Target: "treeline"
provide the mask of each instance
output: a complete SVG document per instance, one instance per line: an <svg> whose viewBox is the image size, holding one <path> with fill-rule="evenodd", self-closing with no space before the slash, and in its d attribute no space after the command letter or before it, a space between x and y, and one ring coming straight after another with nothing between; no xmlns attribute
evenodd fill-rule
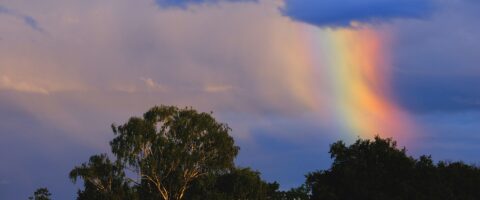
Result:
<svg viewBox="0 0 480 200"><path fill-rule="evenodd" d="M372 140L359 139L348 147L341 141L331 144L329 152L333 161L330 169L313 172L306 175L305 183L298 187L285 191L280 191L278 182L266 182L260 178L260 173L249 168L241 168L234 165L234 160L239 150L229 133L231 129L225 124L219 123L208 113L200 113L191 108L179 108L172 106L159 106L151 109L141 117L131 117L127 123L119 126L111 125L115 136L110 143L113 159L106 154L92 155L88 161L72 169L69 176L73 183L81 180L84 187L77 192L77 200L133 200L142 199L151 200L275 200L379 200L428 199L443 200L458 199L467 200L480 199L480 167L459 162L433 162L430 156L422 156L417 159L407 155L405 148L398 148L394 140L376 137ZM40 188L28 199L49 200L51 195L47 188Z"/></svg>

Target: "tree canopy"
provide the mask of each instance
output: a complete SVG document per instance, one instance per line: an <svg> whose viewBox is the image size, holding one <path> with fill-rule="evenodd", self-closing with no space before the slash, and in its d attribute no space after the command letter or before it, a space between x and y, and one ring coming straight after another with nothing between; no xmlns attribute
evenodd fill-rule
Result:
<svg viewBox="0 0 480 200"><path fill-rule="evenodd" d="M213 174L203 177L192 184L187 193L186 199L195 200L199 200L208 199L212 200L233 199L243 200L252 199L265 200L271 195L268 190L269 184L260 178L260 173L249 168L237 168L231 170L227 173L219 175L217 174Z"/></svg>
<svg viewBox="0 0 480 200"><path fill-rule="evenodd" d="M441 162L434 164L430 156L422 156L418 159L407 156L405 148L397 148L396 142L389 138L383 139L377 136L372 140L359 139L349 147L340 141L331 145L330 152L331 156L334 160L330 169L313 172L307 175L306 185L311 193L311 199L315 200L320 199L360 199L437 199L480 199L480 169L472 165L467 165L461 162Z"/></svg>
<svg viewBox="0 0 480 200"><path fill-rule="evenodd" d="M34 193L33 196L32 196L27 199L32 200L51 200L51 194L47 188L41 188L37 189Z"/></svg>
<svg viewBox="0 0 480 200"><path fill-rule="evenodd" d="M75 167L70 173L68 177L75 183L79 177L84 180L84 190L78 191L78 198L76 199L83 200L97 199L112 200L133 198L133 192L129 185L125 175L124 168L121 162L117 161L112 163L105 153L104 154L91 156L88 163L84 163L80 166Z"/></svg>
<svg viewBox="0 0 480 200"><path fill-rule="evenodd" d="M74 168L70 173L70 177L74 182L80 177L84 182L84 190L79 192L78 199L130 199L134 198L147 199L179 200L183 198L187 189L193 181L203 176L214 174L225 173L234 168L234 160L240 147L235 146L233 138L229 134L230 128L225 124L217 122L211 113L200 113L190 107L181 109L173 106L157 106L152 108L141 117L132 117L123 125L111 125L115 138L110 142L111 150L116 159L113 163L105 154L90 157L90 162ZM135 178L125 177L126 170L135 174Z"/></svg>

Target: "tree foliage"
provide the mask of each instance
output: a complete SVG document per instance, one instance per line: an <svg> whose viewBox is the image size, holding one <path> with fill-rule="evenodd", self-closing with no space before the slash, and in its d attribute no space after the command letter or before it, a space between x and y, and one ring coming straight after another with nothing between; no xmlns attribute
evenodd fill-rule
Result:
<svg viewBox="0 0 480 200"><path fill-rule="evenodd" d="M47 188L41 188L37 189L34 193L33 196L32 196L27 199L32 200L51 200L51 194Z"/></svg>
<svg viewBox="0 0 480 200"><path fill-rule="evenodd" d="M123 165L119 161L111 162L105 153L104 154L91 156L88 163L84 163L80 166L75 167L70 173L68 177L75 183L79 177L84 180L84 190L78 190L78 200L94 200L99 199L108 200L131 199L134 197L133 192L126 180Z"/></svg>
<svg viewBox="0 0 480 200"><path fill-rule="evenodd" d="M269 187L271 185L260 178L260 173L249 168L235 168L224 174L211 174L195 181L187 192L186 199L193 200L200 200L204 199L217 200L229 199L236 200L262 200L271 199L272 194L273 194Z"/></svg>
<svg viewBox="0 0 480 200"><path fill-rule="evenodd" d="M276 192L275 198L271 198L273 199L278 200L309 200L310 198L309 194L310 192L309 187L308 189L306 185L301 185L300 187L289 189L291 190L285 191L280 191Z"/></svg>
<svg viewBox="0 0 480 200"><path fill-rule="evenodd" d="M129 199L133 198L148 199L178 200L183 198L186 191L193 181L208 174L226 172L235 167L233 161L240 149L234 145L234 140L229 134L230 128L225 124L219 123L208 113L200 113L191 108L180 109L173 106L160 106L152 108L141 117L131 117L127 123L119 126L112 125L115 137L110 143L112 152L117 161L111 162L106 155L92 156L89 163L85 163L71 171L70 178L75 182L78 176L83 179L85 189L79 192L79 199ZM137 179L130 179L125 176L125 169L136 174ZM114 196L119 194L122 198Z"/></svg>
<svg viewBox="0 0 480 200"><path fill-rule="evenodd" d="M210 172L224 171L234 167L233 160L237 154L239 148L234 145L234 140L228 133L230 129L226 124L218 123L209 113L200 113L190 108L181 109L171 106L162 106L153 108L144 114L143 118L131 118L126 124L119 126L111 126L116 136L111 143L112 151L117 157L135 170L141 178L142 186L148 187L148 191L154 191L166 200L183 198L185 192L192 181Z"/></svg>
<svg viewBox="0 0 480 200"><path fill-rule="evenodd" d="M435 165L430 156L422 156L418 159L407 156L405 148L400 149L396 147L396 142L391 139L383 139L376 136L373 141L359 139L353 144L347 147L341 140L331 145L330 150L331 156L334 160L330 169L314 172L307 175L306 183L311 194L311 199L337 199L341 200L356 199L445 199L480 199L480 168L458 162L451 163L441 162Z"/></svg>

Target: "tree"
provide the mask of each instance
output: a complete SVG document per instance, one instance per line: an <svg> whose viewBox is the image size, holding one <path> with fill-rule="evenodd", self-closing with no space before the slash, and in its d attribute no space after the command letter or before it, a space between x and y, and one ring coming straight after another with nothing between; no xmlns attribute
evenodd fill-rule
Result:
<svg viewBox="0 0 480 200"><path fill-rule="evenodd" d="M312 191L312 199L407 199L414 189L411 182L415 164L415 160L407 156L405 148L399 149L396 146L396 142L389 138L383 139L377 136L373 141L359 139L353 144L348 147L341 141L335 143L330 146L330 152L331 156L334 160L330 170L326 170L314 172L307 175L307 185Z"/></svg>
<svg viewBox="0 0 480 200"><path fill-rule="evenodd" d="M309 192L310 192L306 185L301 185L300 187L289 189L291 190L279 192L280 193L280 197L278 197L274 200L308 200L310 199Z"/></svg>
<svg viewBox="0 0 480 200"><path fill-rule="evenodd" d="M201 200L205 199L214 200L223 200L227 199L236 200L280 200L281 194L278 190L279 184L275 182L273 183L268 183L260 178L260 173L249 168L236 168L225 174L210 174L194 181L189 189L188 189L185 198L191 200Z"/></svg>
<svg viewBox="0 0 480 200"><path fill-rule="evenodd" d="M33 196L29 197L30 200L51 200L50 195L51 197L51 194L47 188L40 188L35 191Z"/></svg>
<svg viewBox="0 0 480 200"><path fill-rule="evenodd" d="M133 192L126 180L123 166L119 161L111 162L105 153L104 154L91 156L88 163L84 163L80 166L75 167L70 173L68 177L75 183L79 177L84 180L84 190L78 190L78 200L107 200L134 199Z"/></svg>
<svg viewBox="0 0 480 200"><path fill-rule="evenodd" d="M436 192L442 197L444 197L440 199L467 199L469 200L480 199L480 168L476 166L472 165L468 165L462 162L448 162L442 161L437 164L437 178L435 184L436 188L439 188L440 190Z"/></svg>
<svg viewBox="0 0 480 200"><path fill-rule="evenodd" d="M253 171L249 168L238 168L233 170L229 173L218 177L216 183L216 187L218 191L224 194L224 199L241 200L263 200L267 199L267 193L268 187L267 183L260 179L260 172Z"/></svg>
<svg viewBox="0 0 480 200"><path fill-rule="evenodd" d="M120 126L112 125L113 132L116 136L110 143L114 155L123 163L137 173L139 180L137 184L142 199L153 198L168 200L178 200L183 198L188 187L193 181L209 173L226 171L234 167L233 161L240 149L234 145L234 140L229 134L230 128L225 124L219 123L208 113L199 113L191 108L180 109L173 106L154 107L144 114L143 118L133 117L126 123Z"/></svg>
<svg viewBox="0 0 480 200"><path fill-rule="evenodd" d="M335 143L330 146L330 154L334 160L330 169L314 172L307 175L306 185L312 200L323 199L327 200L331 199L342 200L357 199L361 200L365 199L416 199L421 200L480 199L480 169L473 165L467 165L461 162L441 162L434 164L430 156L421 156L417 159L407 156L405 148L397 149L396 142L389 138L383 139L377 136L373 141L359 139L353 144L348 147L341 141Z"/></svg>

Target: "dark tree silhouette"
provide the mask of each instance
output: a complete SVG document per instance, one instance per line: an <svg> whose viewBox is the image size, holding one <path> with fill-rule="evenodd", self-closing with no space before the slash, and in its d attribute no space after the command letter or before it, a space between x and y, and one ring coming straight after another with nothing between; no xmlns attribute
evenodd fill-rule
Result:
<svg viewBox="0 0 480 200"><path fill-rule="evenodd" d="M70 179L75 183L79 177L84 180L84 190L79 190L77 200L101 200L99 199L107 200L134 199L134 195L132 190L126 180L123 165L118 161L112 163L104 153L100 155L91 156L88 163L84 163L80 166L74 168L69 175Z"/></svg>
<svg viewBox="0 0 480 200"><path fill-rule="evenodd" d="M307 177L306 184L313 200L322 199L337 199L341 200L358 199L425 199L480 199L480 171L477 167L464 164L460 162L450 163L441 162L435 166L430 156L421 156L418 160L406 155L406 148L398 149L395 142L391 139L383 139L377 136L373 141L359 139L353 144L347 147L341 140L331 145L330 150L331 156L334 160L330 169L309 173Z"/></svg>
<svg viewBox="0 0 480 200"><path fill-rule="evenodd" d="M263 200L268 199L269 192L268 183L264 181L260 177L260 173L249 168L236 168L227 173L218 175L219 174L212 174L196 181L193 183L191 188L187 191L186 199L194 200L209 199L215 200L228 199L254 199Z"/></svg>
<svg viewBox="0 0 480 200"><path fill-rule="evenodd" d="M31 200L51 200L50 195L51 197L51 194L47 188L41 188L37 189L34 193L33 196L32 196L27 199Z"/></svg>
<svg viewBox="0 0 480 200"><path fill-rule="evenodd" d="M205 199L214 200L226 200L224 199L233 200L308 200L309 198L307 188L303 185L297 188L293 188L288 191L280 191L279 188L280 185L276 182L269 183L261 179L259 171L254 171L249 168L237 168L225 174L211 174L195 181L186 193L185 199L192 200L201 200Z"/></svg>
<svg viewBox="0 0 480 200"><path fill-rule="evenodd" d="M301 186L297 188L293 188L287 191L283 191L277 192L277 194L274 199L273 197L272 199L279 200L306 200L310 199L309 194L309 189L305 186L307 185L301 185Z"/></svg>

